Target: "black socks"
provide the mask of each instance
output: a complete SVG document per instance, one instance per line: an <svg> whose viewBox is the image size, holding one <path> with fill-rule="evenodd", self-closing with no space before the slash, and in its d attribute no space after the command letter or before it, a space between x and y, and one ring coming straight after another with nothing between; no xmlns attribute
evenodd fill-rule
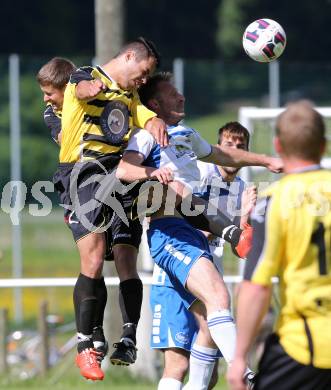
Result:
<svg viewBox="0 0 331 390"><path fill-rule="evenodd" d="M130 338L136 344L136 329L140 316L141 307L143 295L143 287L142 283L140 279L129 279L120 283L119 290L119 302L121 310L123 321L123 329L122 338Z"/></svg>

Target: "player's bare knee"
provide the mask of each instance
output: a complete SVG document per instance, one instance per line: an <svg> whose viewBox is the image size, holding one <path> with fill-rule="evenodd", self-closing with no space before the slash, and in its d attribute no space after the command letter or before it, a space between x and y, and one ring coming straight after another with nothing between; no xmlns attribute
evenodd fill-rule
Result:
<svg viewBox="0 0 331 390"><path fill-rule="evenodd" d="M81 272L85 275L92 278L98 278L101 276L103 267L103 256L102 256L97 253L90 254L90 255L87 253L82 256L81 257Z"/></svg>
<svg viewBox="0 0 331 390"><path fill-rule="evenodd" d="M205 305L208 313L209 311L210 313L210 309L213 308L213 310L218 310L229 309L230 305L230 299L229 294L225 286L221 284L216 283L213 285L208 287L204 293L201 300Z"/></svg>
<svg viewBox="0 0 331 390"><path fill-rule="evenodd" d="M212 290L208 296L209 300L207 304L214 304L218 305L222 309L229 309L230 305L230 296L227 288L222 278L220 278L209 288Z"/></svg>
<svg viewBox="0 0 331 390"><path fill-rule="evenodd" d="M183 381L188 371L189 367L189 352L181 349L176 348L174 349L170 349L165 352L165 363L163 377L170 377L178 380Z"/></svg>

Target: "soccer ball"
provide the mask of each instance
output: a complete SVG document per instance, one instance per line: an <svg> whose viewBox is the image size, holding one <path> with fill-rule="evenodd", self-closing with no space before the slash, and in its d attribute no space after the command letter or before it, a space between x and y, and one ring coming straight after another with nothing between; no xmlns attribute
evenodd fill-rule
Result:
<svg viewBox="0 0 331 390"><path fill-rule="evenodd" d="M243 47L248 56L254 60L260 62L270 62L278 58L284 51L286 44L286 36L285 32L280 24L273 20L264 18L265 19L259 19L251 23L246 29L243 36Z"/></svg>

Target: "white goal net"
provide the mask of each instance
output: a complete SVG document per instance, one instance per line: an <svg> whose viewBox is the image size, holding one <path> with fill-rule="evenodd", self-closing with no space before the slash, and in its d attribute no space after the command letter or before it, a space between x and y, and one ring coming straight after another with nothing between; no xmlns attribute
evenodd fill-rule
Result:
<svg viewBox="0 0 331 390"><path fill-rule="evenodd" d="M238 119L240 123L248 129L251 135L250 150L259 153L274 154L273 141L275 121L277 117L285 108L269 108L247 107L240 107L239 112ZM257 184L260 182L270 182L276 180L277 176L264 170L266 169L255 167L248 167L241 170L241 176L245 182L253 182ZM328 144L326 154L322 162L323 167L331 169L331 107L316 107L317 111L324 117L327 125L327 134Z"/></svg>

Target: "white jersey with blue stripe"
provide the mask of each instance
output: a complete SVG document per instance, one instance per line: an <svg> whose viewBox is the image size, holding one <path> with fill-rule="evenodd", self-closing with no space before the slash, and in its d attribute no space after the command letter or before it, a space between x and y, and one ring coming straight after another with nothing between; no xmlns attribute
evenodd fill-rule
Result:
<svg viewBox="0 0 331 390"><path fill-rule="evenodd" d="M200 186L197 186L193 189L195 194L211 201L227 215L231 221L240 216L241 206L241 201L242 193L245 187L245 183L240 177L236 176L232 183L228 183L223 179L219 170L216 165L199 161L197 161L197 166L199 170L200 182ZM224 240L218 237L216 237L209 241L209 247L214 259L214 262L219 271L222 273L222 260ZM163 270L155 264L153 272L153 285L164 286L172 286L172 285L165 271Z"/></svg>
<svg viewBox="0 0 331 390"><path fill-rule="evenodd" d="M200 172L200 186L195 188L194 189L194 194L212 202L218 208L232 221L234 221L236 217L240 217L241 213L241 198L245 185L244 181L238 176L235 177L233 181L229 183L224 180L217 166L214 164L198 161L197 165Z"/></svg>
<svg viewBox="0 0 331 390"><path fill-rule="evenodd" d="M243 191L245 187L245 182L238 176L235 177L233 181L229 183L224 180L216 164L206 163L198 161L197 165L199 167L201 178L200 188L196 188L195 195L202 197L214 205L224 213L232 222L236 223L235 219L240 220L241 210L241 200ZM223 256L223 248L225 241L219 237L215 237L209 241L210 250L213 256L214 263L220 272L223 274L222 256Z"/></svg>
<svg viewBox="0 0 331 390"><path fill-rule="evenodd" d="M144 161L143 165L158 168L167 166L174 172L174 179L183 182L192 189L198 187L201 180L200 171L197 165L197 160L207 156L211 153L211 145L200 136L194 129L180 125L167 127L169 138L169 145L164 148L160 148L151 134L147 131L143 129L137 129L130 138L126 151L134 151L144 155Z"/></svg>

